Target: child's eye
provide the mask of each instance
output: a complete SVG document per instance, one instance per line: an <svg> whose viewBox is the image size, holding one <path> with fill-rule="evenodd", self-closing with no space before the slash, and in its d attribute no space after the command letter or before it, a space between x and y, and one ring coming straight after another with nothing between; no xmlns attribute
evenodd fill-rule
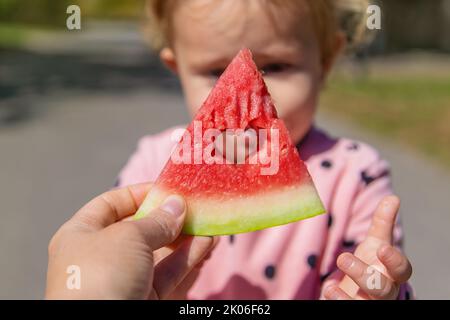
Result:
<svg viewBox="0 0 450 320"><path fill-rule="evenodd" d="M289 69L291 65L284 63L272 63L266 65L261 69L263 73L267 74L268 73L280 73ZM220 77L224 71L224 69L223 68L219 68L217 69L213 69L208 72L209 76L216 78Z"/></svg>
<svg viewBox="0 0 450 320"><path fill-rule="evenodd" d="M282 63L273 63L265 66L261 69L263 72L264 73L279 73L285 71L290 67L288 64Z"/></svg>

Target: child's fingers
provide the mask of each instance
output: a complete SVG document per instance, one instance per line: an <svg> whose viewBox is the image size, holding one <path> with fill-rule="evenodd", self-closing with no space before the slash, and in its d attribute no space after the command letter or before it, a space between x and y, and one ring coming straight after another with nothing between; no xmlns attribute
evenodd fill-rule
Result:
<svg viewBox="0 0 450 320"><path fill-rule="evenodd" d="M388 273L392 278L392 279L398 283L403 283L407 281L411 277L412 273L412 267L409 261L406 256L402 254L399 250L390 245L384 245L377 251L377 255L379 259L383 264L386 268Z"/></svg>
<svg viewBox="0 0 450 320"><path fill-rule="evenodd" d="M214 245L214 239L211 237L192 237L182 242L175 251L157 264L155 268L153 285L160 299L164 299L168 297L190 272L197 265L201 262Z"/></svg>
<svg viewBox="0 0 450 320"><path fill-rule="evenodd" d="M395 224L396 218L400 205L400 201L398 197L394 196L386 196L380 203L375 211L369 231L367 237L372 237L385 242L392 244L393 238L393 231Z"/></svg>
<svg viewBox="0 0 450 320"><path fill-rule="evenodd" d="M324 294L325 299L330 300L352 300L352 298L346 293L337 285L331 285L325 289Z"/></svg>
<svg viewBox="0 0 450 320"><path fill-rule="evenodd" d="M398 286L375 268L368 265L352 254L350 253L344 253L339 256L337 262L337 266L357 284L359 288L371 297L375 299L386 299L388 300L396 298L398 293Z"/></svg>

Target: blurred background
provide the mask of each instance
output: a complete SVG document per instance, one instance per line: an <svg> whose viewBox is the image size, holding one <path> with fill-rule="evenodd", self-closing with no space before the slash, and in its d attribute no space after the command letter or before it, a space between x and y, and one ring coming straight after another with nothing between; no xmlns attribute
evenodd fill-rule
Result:
<svg viewBox="0 0 450 320"><path fill-rule="evenodd" d="M138 137L189 121L177 80L161 66L156 55L150 50L144 35L144 0L0 0L0 205L0 299L42 298L44 293L48 241L59 226L89 199L113 185L117 174L135 148ZM402 199L402 216L406 237L405 247L414 267L413 284L420 299L450 299L450 231L450 207L448 203L450 184L450 0L387 0L377 2L382 6L383 23L373 42L341 60L324 93L317 122L332 133L365 141L377 147L392 164L394 187ZM82 31L67 31L66 26L66 8L71 4L79 4L82 14ZM343 27L351 25L352 10L344 16Z"/></svg>

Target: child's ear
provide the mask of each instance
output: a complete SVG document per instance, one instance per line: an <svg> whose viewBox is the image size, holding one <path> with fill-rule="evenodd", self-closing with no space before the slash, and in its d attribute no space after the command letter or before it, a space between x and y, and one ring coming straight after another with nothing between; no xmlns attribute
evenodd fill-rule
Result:
<svg viewBox="0 0 450 320"><path fill-rule="evenodd" d="M161 61L165 64L167 68L169 68L172 72L177 73L177 65L175 56L174 52L171 48L167 47L164 47L160 52L160 57Z"/></svg>
<svg viewBox="0 0 450 320"><path fill-rule="evenodd" d="M334 46L332 55L325 61L323 63L322 76L322 80L324 83L326 79L340 54L342 53L346 46L347 42L344 32L339 31L336 35Z"/></svg>

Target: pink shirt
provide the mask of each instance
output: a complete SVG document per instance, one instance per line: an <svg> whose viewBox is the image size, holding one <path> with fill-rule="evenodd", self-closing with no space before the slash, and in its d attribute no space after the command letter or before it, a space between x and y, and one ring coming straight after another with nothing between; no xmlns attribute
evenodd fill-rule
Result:
<svg viewBox="0 0 450 320"><path fill-rule="evenodd" d="M302 221L259 231L231 236L222 236L210 259L205 262L198 278L189 293L189 298L197 299L320 299L322 288L342 277L341 273L336 271L336 259L342 252L354 250L356 245L365 238L375 208L383 197L392 193L389 166L373 148L363 143L342 138L335 139L314 127L299 145L300 156L304 160L328 213ZM137 151L132 156L118 178L118 185L122 186L155 180L170 156L174 144L169 137L174 127L159 134L145 137L140 140ZM401 225L397 223L394 232L395 244L401 248L402 236ZM413 296L411 288L403 284L399 299L408 299Z"/></svg>

